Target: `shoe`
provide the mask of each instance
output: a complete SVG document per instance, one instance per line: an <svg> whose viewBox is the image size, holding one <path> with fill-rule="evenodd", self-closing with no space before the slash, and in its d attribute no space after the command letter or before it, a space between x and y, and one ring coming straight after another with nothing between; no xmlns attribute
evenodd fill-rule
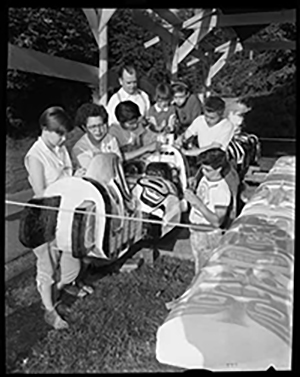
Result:
<svg viewBox="0 0 300 377"><path fill-rule="evenodd" d="M45 322L57 330L70 328L67 322L60 317L58 313L54 310L50 311L46 310L44 317Z"/></svg>
<svg viewBox="0 0 300 377"><path fill-rule="evenodd" d="M82 284L80 287L74 284L69 284L71 285L67 285L63 288L65 292L75 297L82 298L93 293L94 291L93 287L90 286L85 284Z"/></svg>

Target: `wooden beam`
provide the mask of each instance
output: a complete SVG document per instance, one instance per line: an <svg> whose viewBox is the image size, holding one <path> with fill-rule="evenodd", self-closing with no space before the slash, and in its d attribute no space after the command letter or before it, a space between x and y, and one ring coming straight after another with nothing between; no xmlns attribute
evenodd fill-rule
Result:
<svg viewBox="0 0 300 377"><path fill-rule="evenodd" d="M156 44L160 41L160 38L157 36L148 41L144 43L144 46L146 49Z"/></svg>
<svg viewBox="0 0 300 377"><path fill-rule="evenodd" d="M243 44L243 48L246 50L254 50L258 51L269 50L275 50L279 49L290 50L295 50L296 48L296 42L294 41L280 41L260 42L250 42L244 41Z"/></svg>
<svg viewBox="0 0 300 377"><path fill-rule="evenodd" d="M248 25L259 25L273 23L296 22L296 8L291 10L285 10L278 12L269 12L247 13L227 15L221 14L218 17L217 27L237 26Z"/></svg>
<svg viewBox="0 0 300 377"><path fill-rule="evenodd" d="M116 10L116 8L104 8L102 10L99 22L98 33L100 34L105 27L106 27L108 22L109 22L110 18L112 17Z"/></svg>
<svg viewBox="0 0 300 377"><path fill-rule="evenodd" d="M194 64L199 62L200 60L197 58L193 58L188 62L186 64L187 67L194 65Z"/></svg>
<svg viewBox="0 0 300 377"><path fill-rule="evenodd" d="M77 81L96 86L98 82L98 68L94 66L89 65L58 57L53 56L36 51L15 46L9 43L8 46L8 69L14 69L32 73L44 75L68 80Z"/></svg>
<svg viewBox="0 0 300 377"><path fill-rule="evenodd" d="M82 10L84 13L87 19L92 32L96 41L98 47L99 43L99 36L98 32L99 22L99 17L95 9L91 8L82 8Z"/></svg>
<svg viewBox="0 0 300 377"><path fill-rule="evenodd" d="M179 17L169 10L167 9L153 8L155 9L151 9L161 17L171 24L176 27L181 28L183 21Z"/></svg>

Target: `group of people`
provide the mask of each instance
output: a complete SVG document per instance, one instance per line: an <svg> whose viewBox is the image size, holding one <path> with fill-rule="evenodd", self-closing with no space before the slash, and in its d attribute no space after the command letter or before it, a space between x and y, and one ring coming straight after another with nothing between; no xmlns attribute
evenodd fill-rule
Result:
<svg viewBox="0 0 300 377"><path fill-rule="evenodd" d="M195 260L196 274L205 264L226 220L232 201L232 190L228 182L237 179L227 157L226 150L235 130L235 125L224 116L225 104L221 98L210 96L203 105L195 94L191 93L186 83L178 81L172 84L164 83L157 84L153 106L145 92L138 88L137 72L133 65L124 65L119 71L119 80L121 87L110 99L106 107L95 103L86 103L80 106L73 122L62 107L51 107L44 111L39 120L41 135L26 154L24 163L29 175L29 181L36 197L41 197L48 186L60 179L74 175L80 177L85 176L95 155L111 155L121 166L126 162L138 159L159 149L162 143L171 143L181 149L182 153L188 156L197 156L199 169L196 179L191 177L190 186L183 195L190 205L191 236L190 241ZM68 328L68 323L57 310L61 290L74 285L80 270L80 260L73 257L70 251L59 251L54 241L33 249L37 259L37 287L44 305L46 322L56 329ZM76 142L70 154L64 144L68 133L76 126L81 128L84 132L83 136ZM93 288L85 283L73 291L80 297L93 292ZM195 136L199 144L191 150L185 148L185 143ZM130 203L130 190L126 187L128 207L134 206L134 201ZM60 270L59 279L56 274L59 265ZM123 174L122 182L126 181Z"/></svg>

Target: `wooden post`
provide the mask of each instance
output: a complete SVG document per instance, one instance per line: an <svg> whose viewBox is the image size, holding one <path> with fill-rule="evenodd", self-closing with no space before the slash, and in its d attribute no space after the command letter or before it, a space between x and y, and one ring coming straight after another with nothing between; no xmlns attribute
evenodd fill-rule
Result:
<svg viewBox="0 0 300 377"><path fill-rule="evenodd" d="M99 103L105 106L107 103L108 74L108 57L107 34L107 24L116 9L99 9L83 8L83 12L85 13L99 49L99 62L98 81L99 79L98 88L98 94L99 98L96 98L97 94L93 96L94 102Z"/></svg>
<svg viewBox="0 0 300 377"><path fill-rule="evenodd" d="M107 86L108 70L108 57L107 34L107 26L105 26L99 34L99 103L104 106L108 105L107 104L107 92L108 84Z"/></svg>

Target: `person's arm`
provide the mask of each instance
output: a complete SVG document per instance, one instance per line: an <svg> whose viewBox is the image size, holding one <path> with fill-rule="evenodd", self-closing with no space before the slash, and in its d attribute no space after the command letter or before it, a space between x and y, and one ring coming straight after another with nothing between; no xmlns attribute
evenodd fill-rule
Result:
<svg viewBox="0 0 300 377"><path fill-rule="evenodd" d="M113 94L108 103L106 107L106 109L108 113L108 125L110 126L114 123L118 123L118 122L115 115L115 109L118 103L118 99L116 94Z"/></svg>
<svg viewBox="0 0 300 377"><path fill-rule="evenodd" d="M218 228L219 228L223 221L227 211L228 206L224 205L216 205L215 208L215 212L211 211L203 202L192 190L188 189L186 190L185 191L185 198L191 205L193 207L202 213L202 214L205 218L213 227Z"/></svg>
<svg viewBox="0 0 300 377"><path fill-rule="evenodd" d="M32 188L36 197L43 196L44 192L46 188L46 183L45 178L44 167L41 161L37 158L33 156L28 156L27 164L27 168L29 175Z"/></svg>
<svg viewBox="0 0 300 377"><path fill-rule="evenodd" d="M117 154L117 155L120 159L122 162L123 158L122 154L121 152L116 138L114 136L111 142L111 151L116 154Z"/></svg>
<svg viewBox="0 0 300 377"><path fill-rule="evenodd" d="M146 106L145 111L145 115L147 114L149 110L151 105L150 101L149 96L146 92L144 92L145 104Z"/></svg>
<svg viewBox="0 0 300 377"><path fill-rule="evenodd" d="M185 142L193 136L197 134L197 122L194 121L185 131L185 132L178 136L175 142L175 146L176 145L179 147L181 147L183 142Z"/></svg>
<svg viewBox="0 0 300 377"><path fill-rule="evenodd" d="M143 155L147 153L155 152L159 147L159 143L157 143L156 141L146 145L132 151L123 152L125 162L126 161L131 160L142 156Z"/></svg>
<svg viewBox="0 0 300 377"><path fill-rule="evenodd" d="M214 142L209 145L204 147L198 148L194 148L190 150L182 149L182 153L186 155L187 156L197 156L202 153L210 149L215 148L222 148L222 144L218 142Z"/></svg>
<svg viewBox="0 0 300 377"><path fill-rule="evenodd" d="M218 142L223 150L226 150L234 134L234 126L228 121L226 121L220 131L217 138L216 142Z"/></svg>
<svg viewBox="0 0 300 377"><path fill-rule="evenodd" d="M86 171L89 165L93 157L93 152L90 150L85 150L75 145L72 150L72 153L73 159L75 162L76 171L80 169L85 169ZM75 175L77 175L76 172Z"/></svg>

